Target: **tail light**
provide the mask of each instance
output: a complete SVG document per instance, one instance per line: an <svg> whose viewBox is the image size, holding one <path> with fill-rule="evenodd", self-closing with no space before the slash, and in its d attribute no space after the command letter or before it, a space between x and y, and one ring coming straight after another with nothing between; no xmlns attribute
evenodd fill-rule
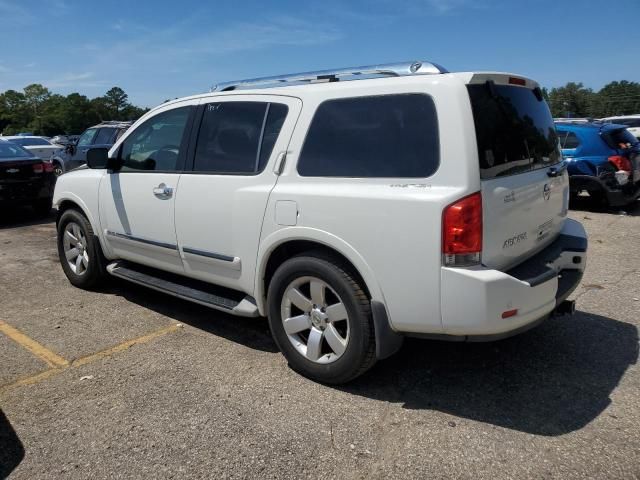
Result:
<svg viewBox="0 0 640 480"><path fill-rule="evenodd" d="M632 165L630 159L624 156L616 155L618 156L612 156L608 157L608 161L611 163L619 170L630 172L632 171Z"/></svg>
<svg viewBox="0 0 640 480"><path fill-rule="evenodd" d="M37 174L39 174L43 173L44 169L43 163L35 163L37 164L33 164L33 172Z"/></svg>
<svg viewBox="0 0 640 480"><path fill-rule="evenodd" d="M54 166L52 162L44 162L43 165L44 172L48 173L52 173L54 170Z"/></svg>
<svg viewBox="0 0 640 480"><path fill-rule="evenodd" d="M483 231L482 212L482 198L480 192L476 192L457 201L444 209L442 221L442 244L443 266L467 266L480 264Z"/></svg>

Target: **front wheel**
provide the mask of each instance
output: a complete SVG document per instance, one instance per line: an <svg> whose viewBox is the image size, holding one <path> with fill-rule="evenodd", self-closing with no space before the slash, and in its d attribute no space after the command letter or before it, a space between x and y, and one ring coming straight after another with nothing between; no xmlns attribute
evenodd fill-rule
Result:
<svg viewBox="0 0 640 480"><path fill-rule="evenodd" d="M74 286L85 289L90 289L99 285L106 278L105 261L98 240L94 235L92 228L87 218L77 210L71 209L66 211L61 215L58 225L57 242L59 257L64 273Z"/></svg>
<svg viewBox="0 0 640 480"><path fill-rule="evenodd" d="M270 328L275 341L292 368L303 375L319 382L331 384L345 383L362 374L375 363L375 340L369 300L358 280L349 267L337 260L319 253L308 253L293 258L283 263L276 271L270 283L268 293L268 313Z"/></svg>

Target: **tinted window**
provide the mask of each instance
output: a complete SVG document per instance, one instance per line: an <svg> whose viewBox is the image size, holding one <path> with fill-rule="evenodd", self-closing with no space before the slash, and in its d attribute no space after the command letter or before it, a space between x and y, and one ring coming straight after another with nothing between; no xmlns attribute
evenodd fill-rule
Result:
<svg viewBox="0 0 640 480"><path fill-rule="evenodd" d="M29 152L18 145L5 141L0 141L0 158L31 158L33 155Z"/></svg>
<svg viewBox="0 0 640 480"><path fill-rule="evenodd" d="M572 132L568 132L565 140L563 144L562 148L567 149L573 149L577 148L580 144L580 142L576 134Z"/></svg>
<svg viewBox="0 0 640 480"><path fill-rule="evenodd" d="M11 140L11 142L17 144L21 146L45 146L51 144L46 139L40 138L30 138L19 138Z"/></svg>
<svg viewBox="0 0 640 480"><path fill-rule="evenodd" d="M143 123L123 142L121 149L121 156L123 164L122 171L140 170L149 171L174 171L178 169L183 134L191 107L182 107L163 112L154 116Z"/></svg>
<svg viewBox="0 0 640 480"><path fill-rule="evenodd" d="M344 177L428 177L434 173L439 163L439 145L436 112L431 97L421 94L402 94L339 99L324 102L318 108L313 119L298 162L298 172L303 176Z"/></svg>
<svg viewBox="0 0 640 480"><path fill-rule="evenodd" d="M205 108L196 146L194 170L202 172L231 173L256 173L261 172L268 160L285 118L288 109L286 105L260 102L222 102L209 104Z"/></svg>
<svg viewBox="0 0 640 480"><path fill-rule="evenodd" d="M481 173L481 178L485 179L526 172L557 163L562 159L558 147L558 138L549 109L541 95L537 96L534 90L517 86L497 85L490 82L483 84L468 85L474 119Z"/></svg>
<svg viewBox="0 0 640 480"><path fill-rule="evenodd" d="M94 138L97 132L97 129L88 129L79 137L77 145L80 146L84 146L91 145Z"/></svg>
<svg viewBox="0 0 640 480"><path fill-rule="evenodd" d="M94 144L100 145L111 144L113 139L115 129L111 128L101 128L95 138Z"/></svg>

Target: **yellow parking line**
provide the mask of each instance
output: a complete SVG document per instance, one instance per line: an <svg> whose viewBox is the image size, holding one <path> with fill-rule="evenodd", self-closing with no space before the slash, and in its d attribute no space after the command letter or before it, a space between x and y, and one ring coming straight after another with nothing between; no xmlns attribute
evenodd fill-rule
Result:
<svg viewBox="0 0 640 480"><path fill-rule="evenodd" d="M74 367L81 366L112 355L121 351L126 350L135 345L146 343L158 337L174 331L182 327L180 324L173 324L164 328L143 336L130 340L96 353L74 360L71 365Z"/></svg>
<svg viewBox="0 0 640 480"><path fill-rule="evenodd" d="M25 385L33 384L61 373L67 369L82 366L107 357L119 352L126 350L135 345L146 343L154 339L182 328L182 324L173 324L156 331L131 340L126 341L102 351L69 362L63 359L65 363L60 365L51 365L55 367L45 371L25 378L20 379L12 383L4 385L0 385L0 395L11 389ZM38 344L0 320L0 331L10 336L5 330L7 327L12 333L16 332L34 344ZM22 345L26 346L23 342L17 342ZM44 347L40 347L47 351Z"/></svg>
<svg viewBox="0 0 640 480"><path fill-rule="evenodd" d="M45 362L50 366L56 368L65 367L69 365L68 361L29 337L10 325L0 320L0 332L4 334L17 343Z"/></svg>

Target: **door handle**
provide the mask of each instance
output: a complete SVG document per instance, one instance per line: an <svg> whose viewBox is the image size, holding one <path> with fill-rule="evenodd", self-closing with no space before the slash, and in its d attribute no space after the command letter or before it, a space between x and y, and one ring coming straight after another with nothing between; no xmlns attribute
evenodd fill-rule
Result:
<svg viewBox="0 0 640 480"><path fill-rule="evenodd" d="M153 189L153 193L157 198L162 199L168 199L172 197L173 193L173 188L166 185L166 184L162 183L161 184L154 188Z"/></svg>

